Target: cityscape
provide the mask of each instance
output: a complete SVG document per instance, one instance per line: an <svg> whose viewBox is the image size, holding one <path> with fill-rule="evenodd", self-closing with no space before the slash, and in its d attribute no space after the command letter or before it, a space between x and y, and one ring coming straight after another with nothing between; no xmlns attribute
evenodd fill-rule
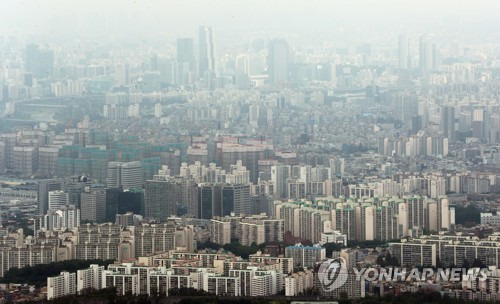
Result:
<svg viewBox="0 0 500 304"><path fill-rule="evenodd" d="M73 1L41 0L37 1L2 1L0 8L0 303L493 303L500 302L500 42L499 3L493 0L466 1L341 1L145 0Z"/></svg>

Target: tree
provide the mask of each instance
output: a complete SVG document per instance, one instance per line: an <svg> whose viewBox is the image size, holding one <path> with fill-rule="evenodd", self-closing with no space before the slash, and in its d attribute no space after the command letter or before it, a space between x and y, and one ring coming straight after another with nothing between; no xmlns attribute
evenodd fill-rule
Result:
<svg viewBox="0 0 500 304"><path fill-rule="evenodd" d="M377 264L383 267L385 267L385 263L384 259L382 255L379 255L377 258L376 263L377 261Z"/></svg>
<svg viewBox="0 0 500 304"><path fill-rule="evenodd" d="M379 255L377 258L377 264L378 264L383 267L390 266L399 266L399 262L397 258L398 257L393 257L390 252L387 252L384 256L384 254Z"/></svg>
<svg viewBox="0 0 500 304"><path fill-rule="evenodd" d="M339 298L342 299L348 299L348 295L347 292L343 291L340 291L339 294Z"/></svg>
<svg viewBox="0 0 500 304"><path fill-rule="evenodd" d="M462 268L469 269L470 267L470 265L467 259L464 259L463 263L462 264Z"/></svg>
<svg viewBox="0 0 500 304"><path fill-rule="evenodd" d="M455 206L455 214L456 224L460 224L465 226L469 226L469 227L474 225L480 223L480 214L481 210L474 204L470 203L469 205L465 207L461 206Z"/></svg>
<svg viewBox="0 0 500 304"><path fill-rule="evenodd" d="M217 244L209 241L205 241L207 242L197 244L197 248L200 250L203 249L207 249L218 250L223 247L222 246L222 245Z"/></svg>
<svg viewBox="0 0 500 304"><path fill-rule="evenodd" d="M46 264L40 264L33 266L29 266L21 268L12 268L5 272L4 276L1 281L3 283L22 283L33 284L38 287L46 285L47 277L59 275L61 271L75 272L78 270L87 268L92 264L96 264L106 266L113 263L113 260L66 260L68 261L63 261Z"/></svg>
<svg viewBox="0 0 500 304"><path fill-rule="evenodd" d="M389 252L388 265L393 266L400 266L399 259L397 257L389 255L391 254Z"/></svg>
<svg viewBox="0 0 500 304"><path fill-rule="evenodd" d="M339 251L344 247L342 244L332 243L327 243L322 246L325 248L326 254L327 257L331 257L334 250L335 251Z"/></svg>
<svg viewBox="0 0 500 304"><path fill-rule="evenodd" d="M476 258L473 262L472 267L477 268L487 268L485 264L480 260Z"/></svg>
<svg viewBox="0 0 500 304"><path fill-rule="evenodd" d="M439 257L437 257L436 260L436 268L443 268L444 266Z"/></svg>

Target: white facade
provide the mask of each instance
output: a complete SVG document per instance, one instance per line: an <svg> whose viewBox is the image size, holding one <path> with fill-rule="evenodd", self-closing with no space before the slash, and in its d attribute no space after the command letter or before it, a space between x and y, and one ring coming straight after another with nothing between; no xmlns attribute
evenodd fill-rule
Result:
<svg viewBox="0 0 500 304"><path fill-rule="evenodd" d="M295 273L285 278L285 296L295 296L299 295L303 293L314 286L314 273L309 270L305 270L307 271Z"/></svg>
<svg viewBox="0 0 500 304"><path fill-rule="evenodd" d="M76 273L62 272L61 271L60 275L53 277L47 277L47 300L51 300L57 298L68 295L76 294Z"/></svg>
<svg viewBox="0 0 500 304"><path fill-rule="evenodd" d="M231 242L231 223L228 221L213 219L210 220L211 226L211 242L214 243L221 245L228 244Z"/></svg>
<svg viewBox="0 0 500 304"><path fill-rule="evenodd" d="M135 161L131 162L124 163L120 162L108 162L107 183L108 188L117 188L122 187L123 189L142 188L143 182L142 169L142 165L140 161Z"/></svg>
<svg viewBox="0 0 500 304"><path fill-rule="evenodd" d="M55 190L53 191L49 191L48 194L48 205L49 209L53 210L57 210L60 209L68 204L69 198L69 194L61 190Z"/></svg>
<svg viewBox="0 0 500 304"><path fill-rule="evenodd" d="M73 205L68 205L56 210L48 210L46 214L35 220L35 230L38 231L42 229L49 230L53 230L70 229L80 227L80 210Z"/></svg>
<svg viewBox="0 0 500 304"><path fill-rule="evenodd" d="M481 213L480 216L480 223L486 225L491 225L496 226L500 225L500 215L494 215L491 213Z"/></svg>
<svg viewBox="0 0 500 304"><path fill-rule="evenodd" d="M91 264L89 269L77 270L77 292L80 293L86 290L92 289L96 290L101 289L102 281L102 275L104 270L104 266L100 266L95 264Z"/></svg>
<svg viewBox="0 0 500 304"><path fill-rule="evenodd" d="M320 244L322 245L328 243L343 244L341 245L347 246L347 236L344 234L342 234L338 231L330 231L332 232L327 232L321 233L321 239Z"/></svg>
<svg viewBox="0 0 500 304"><path fill-rule="evenodd" d="M129 293L133 295L137 295L139 288L137 281L139 276L131 274L124 274L117 272L107 270L102 273L102 288L115 287L118 295L125 295Z"/></svg>

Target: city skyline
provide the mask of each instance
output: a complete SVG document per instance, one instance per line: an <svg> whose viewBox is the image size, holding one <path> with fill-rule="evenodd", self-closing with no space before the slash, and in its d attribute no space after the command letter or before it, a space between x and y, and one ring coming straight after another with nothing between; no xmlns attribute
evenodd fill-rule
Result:
<svg viewBox="0 0 500 304"><path fill-rule="evenodd" d="M468 303L500 301L500 34L497 18L499 1L398 1L394 0L314 1L203 1L115 0L105 1L19 0L0 3L0 280L0 303L28 301L39 303L86 301L144 302L159 303L163 301L275 303L337 301L344 303Z"/></svg>

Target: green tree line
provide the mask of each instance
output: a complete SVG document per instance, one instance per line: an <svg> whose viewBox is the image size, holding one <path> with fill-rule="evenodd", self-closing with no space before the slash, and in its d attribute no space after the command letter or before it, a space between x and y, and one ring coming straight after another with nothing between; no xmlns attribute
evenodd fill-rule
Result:
<svg viewBox="0 0 500 304"><path fill-rule="evenodd" d="M63 271L71 272L75 272L78 270L87 268L92 264L96 264L106 266L113 263L113 260L68 260L46 264L40 264L33 266L29 266L21 268L12 268L5 272L4 276L1 280L2 283L24 283L37 286L38 287L45 286L47 282L47 277L55 276L59 274Z"/></svg>

